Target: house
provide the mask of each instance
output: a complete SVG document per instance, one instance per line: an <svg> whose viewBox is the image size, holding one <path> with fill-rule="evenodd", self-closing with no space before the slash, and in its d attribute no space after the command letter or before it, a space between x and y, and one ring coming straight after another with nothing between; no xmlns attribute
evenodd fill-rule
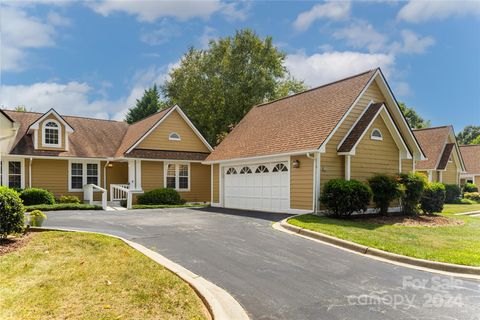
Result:
<svg viewBox="0 0 480 320"><path fill-rule="evenodd" d="M415 162L415 171L425 174L430 182L439 182L447 184L460 184L460 173L466 170L461 153L455 137L455 133L452 126L442 126L422 129L417 129L413 130L415 136L428 159Z"/></svg>
<svg viewBox="0 0 480 320"><path fill-rule="evenodd" d="M414 162L426 159L422 149L400 110L396 100L380 69L375 69L338 81L253 107L239 123L203 162L212 166L211 206L272 211L297 212L310 212L320 209L319 197L322 186L328 181L335 178L355 179L363 181L378 173L391 175L414 170Z"/></svg>
<svg viewBox="0 0 480 320"><path fill-rule="evenodd" d="M132 199L137 194L157 188L170 187L179 191L185 200L195 202L209 202L211 197L210 182L211 171L210 166L201 163L213 149L179 107L175 106L158 112L130 126L124 122L60 115L53 108L44 114L33 112L19 112L7 110L0 110L0 184L14 188L38 187L48 189L57 197L64 195L75 195L84 200L98 200L109 190L109 200Z"/></svg>
<svg viewBox="0 0 480 320"><path fill-rule="evenodd" d="M465 145L460 147L460 149L466 168L465 172L460 174L460 180L462 185L466 183L466 182L473 183L478 187L480 187L480 145Z"/></svg>

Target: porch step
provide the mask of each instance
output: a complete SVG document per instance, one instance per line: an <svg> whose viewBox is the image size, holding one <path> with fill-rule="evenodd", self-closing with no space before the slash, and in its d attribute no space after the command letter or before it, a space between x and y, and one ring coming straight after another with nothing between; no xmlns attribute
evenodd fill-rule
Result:
<svg viewBox="0 0 480 320"><path fill-rule="evenodd" d="M127 208L121 206L119 201L108 201L106 211L120 211L127 210ZM101 201L93 201L93 204L98 205L102 205Z"/></svg>

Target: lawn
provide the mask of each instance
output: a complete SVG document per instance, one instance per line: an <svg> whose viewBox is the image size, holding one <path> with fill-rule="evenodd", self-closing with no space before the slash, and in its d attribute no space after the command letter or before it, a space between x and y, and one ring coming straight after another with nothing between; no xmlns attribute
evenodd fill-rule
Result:
<svg viewBox="0 0 480 320"><path fill-rule="evenodd" d="M312 215L302 215L289 219L288 222L293 225L320 232L368 246L391 252L418 258L464 265L480 266L480 218L452 215L456 213L480 210L480 204L469 205L465 204L445 205L442 215L456 219L464 220L464 224L460 226L448 226L438 227L400 226L385 224L368 223L359 219L352 220L346 219L337 219L326 217L320 217Z"/></svg>
<svg viewBox="0 0 480 320"><path fill-rule="evenodd" d="M200 208L208 206L207 204L203 204L185 203L187 204L173 205L146 205L138 204L132 205L132 209L156 209L175 208L196 208L194 207Z"/></svg>
<svg viewBox="0 0 480 320"><path fill-rule="evenodd" d="M101 235L63 232L42 232L33 234L28 244L17 251L0 256L0 319L207 319L206 307L190 286L171 272L125 244L121 240Z"/></svg>

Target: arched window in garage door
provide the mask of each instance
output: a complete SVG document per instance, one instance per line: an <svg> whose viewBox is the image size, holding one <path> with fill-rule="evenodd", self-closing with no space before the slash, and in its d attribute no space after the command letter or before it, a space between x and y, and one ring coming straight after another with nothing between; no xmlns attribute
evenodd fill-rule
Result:
<svg viewBox="0 0 480 320"><path fill-rule="evenodd" d="M248 167L243 167L240 172L240 174L248 174L252 173L251 169Z"/></svg>
<svg viewBox="0 0 480 320"><path fill-rule="evenodd" d="M284 172L288 171L288 169L283 163L280 163L276 164L272 171L273 172Z"/></svg>
<svg viewBox="0 0 480 320"><path fill-rule="evenodd" d="M226 173L228 175L233 174L237 174L237 170L236 172L235 168L229 168Z"/></svg>
<svg viewBox="0 0 480 320"><path fill-rule="evenodd" d="M259 165L261 166L258 166L255 172L256 173L268 173L269 171L267 167L263 165Z"/></svg>

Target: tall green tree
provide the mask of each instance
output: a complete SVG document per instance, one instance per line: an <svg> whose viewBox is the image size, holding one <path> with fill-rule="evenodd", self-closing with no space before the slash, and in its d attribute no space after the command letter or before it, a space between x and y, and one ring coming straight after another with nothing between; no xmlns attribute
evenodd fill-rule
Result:
<svg viewBox="0 0 480 320"><path fill-rule="evenodd" d="M207 49L201 50L190 48L182 58L179 66L170 72L170 78L162 87L162 92L170 104L179 104L209 142L214 145L227 133L232 126L236 125L253 106L267 101L305 90L307 86L289 75L284 64L286 55L273 45L271 36L261 39L253 30L238 30L235 35L211 41Z"/></svg>
<svg viewBox="0 0 480 320"><path fill-rule="evenodd" d="M25 107L26 106L20 105L14 108L16 109L13 110L20 112L26 112L30 111Z"/></svg>
<svg viewBox="0 0 480 320"><path fill-rule="evenodd" d="M399 102L399 106L407 121L411 128L414 129L427 128L431 126L430 120L426 120L424 119L412 108L407 107L403 102Z"/></svg>
<svg viewBox="0 0 480 320"><path fill-rule="evenodd" d="M463 145L480 143L480 126L470 125L465 127L462 131L457 134L457 140L459 144Z"/></svg>
<svg viewBox="0 0 480 320"><path fill-rule="evenodd" d="M155 113L161 109L163 109L164 105L160 100L160 96L159 91L155 83L152 87L144 91L144 93L141 99L137 99L135 107L129 109L125 118L125 121L130 124L134 123L147 117Z"/></svg>

